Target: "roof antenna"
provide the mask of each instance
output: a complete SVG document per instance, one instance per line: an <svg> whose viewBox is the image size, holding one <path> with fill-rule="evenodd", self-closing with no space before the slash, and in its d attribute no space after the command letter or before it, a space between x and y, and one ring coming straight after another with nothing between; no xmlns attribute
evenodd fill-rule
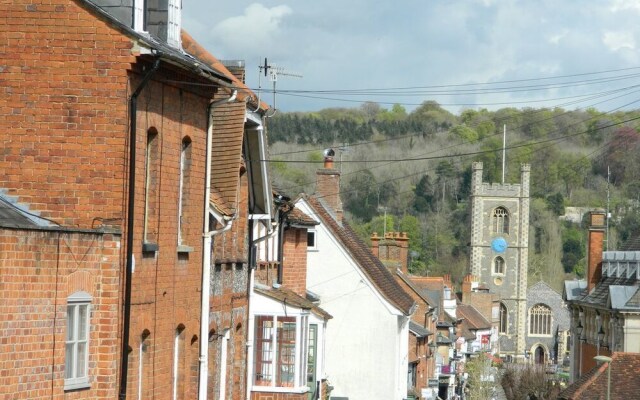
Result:
<svg viewBox="0 0 640 400"><path fill-rule="evenodd" d="M264 60L264 65L259 66L258 93L262 92L261 91L261 74L263 71L266 78L268 76L270 81L272 82L273 102L272 108L277 111L276 102L276 84L278 80L278 76L288 76L298 78L304 77L300 74L288 72L282 67L278 67L274 64L269 64L266 57ZM276 114L274 113L267 117L272 117Z"/></svg>

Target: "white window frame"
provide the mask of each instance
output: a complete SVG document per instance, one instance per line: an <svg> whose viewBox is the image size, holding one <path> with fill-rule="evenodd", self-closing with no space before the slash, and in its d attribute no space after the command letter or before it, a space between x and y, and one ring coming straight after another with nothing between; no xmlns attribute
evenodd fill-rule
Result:
<svg viewBox="0 0 640 400"><path fill-rule="evenodd" d="M133 25L133 29L138 32L145 32L145 28L144 24L145 18L145 6L146 0L134 0L134 12Z"/></svg>
<svg viewBox="0 0 640 400"><path fill-rule="evenodd" d="M167 38L167 43L172 46L176 48L181 48L181 38L180 34L181 28L181 14L182 0L168 0L168 15Z"/></svg>
<svg viewBox="0 0 640 400"><path fill-rule="evenodd" d="M85 292L81 291L75 293L68 297L67 302L67 310L66 314L67 322L67 326L65 334L65 370L64 391L73 390L86 388L90 388L89 375L89 348L91 309L92 296ZM79 372L77 364L81 361L78 355L78 348L83 345L85 346L84 357L84 368ZM84 321L81 320L80 309L85 307ZM84 325L84 337L79 337L81 325ZM73 354L68 359L67 351L72 351ZM68 372L71 372L71 376L67 377ZM73 319L69 318L73 312Z"/></svg>
<svg viewBox="0 0 640 400"><path fill-rule="evenodd" d="M255 380L256 370L255 372L257 357L255 357L252 376L251 380L254 391L291 392L307 392L306 381L306 370L307 366L306 353L306 341L308 337L308 315L289 315L289 317L294 317L296 326L295 336L296 340L295 347L294 375L293 386L277 386L277 378L278 374L276 371L278 364L276 358L279 354L278 343L278 318L286 316L281 314L261 314L253 315L254 321L261 317L267 317L271 318L271 334L270 338L271 342L270 347L272 366L270 385L258 385ZM256 341L258 335L254 335L254 350L258 349ZM256 324L256 329L258 329L258 324Z"/></svg>
<svg viewBox="0 0 640 400"><path fill-rule="evenodd" d="M312 228L313 229L307 229L307 251L318 251L318 234L317 230ZM310 234L313 234L313 245L309 246L309 239L308 239Z"/></svg>

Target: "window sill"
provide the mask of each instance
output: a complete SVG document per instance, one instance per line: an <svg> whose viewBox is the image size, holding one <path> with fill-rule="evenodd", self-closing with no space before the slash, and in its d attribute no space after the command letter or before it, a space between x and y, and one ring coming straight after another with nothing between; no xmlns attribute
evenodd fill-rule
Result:
<svg viewBox="0 0 640 400"><path fill-rule="evenodd" d="M177 248L177 252L180 253L191 253L194 251L194 247L189 246L185 245L178 245Z"/></svg>
<svg viewBox="0 0 640 400"><path fill-rule="evenodd" d="M154 253L158 251L159 249L159 247L157 243L145 242L142 245L142 252L145 253Z"/></svg>
<svg viewBox="0 0 640 400"><path fill-rule="evenodd" d="M309 392L309 388L305 386L297 387L282 387L260 386L256 386L252 386L252 390L258 392L263 392L286 393L305 393Z"/></svg>
<svg viewBox="0 0 640 400"><path fill-rule="evenodd" d="M65 380L64 391L75 391L79 390L90 389L91 388L91 384L89 383L88 378L86 378L82 380L77 380L69 382L70 381Z"/></svg>

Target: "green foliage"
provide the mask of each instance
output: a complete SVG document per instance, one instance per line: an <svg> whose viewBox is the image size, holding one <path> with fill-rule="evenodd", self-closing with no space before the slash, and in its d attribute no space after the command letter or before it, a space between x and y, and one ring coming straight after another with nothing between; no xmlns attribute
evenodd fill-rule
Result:
<svg viewBox="0 0 640 400"><path fill-rule="evenodd" d="M561 262L564 268L565 272L569 273L574 271L574 270L580 263L584 263L585 250L586 246L584 234L583 230L576 227L571 224L567 224L562 232L563 254Z"/></svg>
<svg viewBox="0 0 640 400"><path fill-rule="evenodd" d="M321 161L323 148L359 143L340 155L349 161L359 160L363 163L340 164L343 207L353 226L367 241L373 229L381 233L381 206L386 207L388 230L409 231L412 256L410 268L416 274L450 273L455 280L465 274L468 266L470 169L471 161L483 161L485 182L500 182L502 178L502 128L507 125L507 147L505 183L518 183L520 176L520 162L531 163L531 247L529 267L532 279L559 283L566 273L581 274L584 269L584 227L561 225L558 219L566 207L605 207L607 198L607 166L612 172L610 243L617 245L637 233L640 225L640 156L640 136L634 128L611 125L640 115L638 110L603 113L594 109L569 111L558 108L525 109L505 108L494 111L483 109L468 109L455 116L434 101L427 101L409 112L398 103L387 110L376 103L365 103L359 108L333 108L311 113L279 113L269 120L269 138L274 154L282 153L270 164L277 187L313 192L317 164L285 163L297 160ZM384 159L429 158L433 155L446 157L410 162L397 161L385 165L368 161ZM472 160L465 153L477 153ZM298 150L310 151L302 155Z"/></svg>
<svg viewBox="0 0 640 400"><path fill-rule="evenodd" d="M468 375L467 388L468 392L467 399L472 400L484 400L493 398L494 387L499 384L500 378L496 368L492 366L492 357L487 353L482 352L477 357L469 359L465 364L465 371Z"/></svg>
<svg viewBox="0 0 640 400"><path fill-rule="evenodd" d="M564 215L565 210L564 203L564 198L561 193L555 193L557 194L549 195L546 199L547 203L547 207L557 216Z"/></svg>

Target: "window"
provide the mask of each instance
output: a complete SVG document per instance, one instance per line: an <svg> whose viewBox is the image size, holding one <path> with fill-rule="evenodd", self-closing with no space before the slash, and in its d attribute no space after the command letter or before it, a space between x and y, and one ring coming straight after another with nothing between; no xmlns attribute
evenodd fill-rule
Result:
<svg viewBox="0 0 640 400"><path fill-rule="evenodd" d="M148 396L144 396L144 381L145 365L148 360L148 338L150 334L149 330L145 329L142 334L140 338L139 348L138 371L138 400L142 400Z"/></svg>
<svg viewBox="0 0 640 400"><path fill-rule="evenodd" d="M150 128L147 133L147 139L145 161L145 211L144 216L143 239L144 243L157 243L158 237L158 191L159 171L158 144L159 140L156 128Z"/></svg>
<svg viewBox="0 0 640 400"><path fill-rule="evenodd" d="M538 304L529 309L529 334L534 335L551 335L552 327L552 312L551 308L543 304Z"/></svg>
<svg viewBox="0 0 640 400"><path fill-rule="evenodd" d="M259 386L294 387L303 385L298 381L303 374L296 374L296 366L304 356L297 353L301 350L296 343L306 343L303 330L298 331L298 325L296 317L273 316L256 316L255 356L254 385ZM299 371L306 371L306 366L299 363Z"/></svg>
<svg viewBox="0 0 640 400"><path fill-rule="evenodd" d="M505 273L505 262L503 258L499 256L494 259L494 266L493 271L494 269L494 274L501 274L501 275Z"/></svg>
<svg viewBox="0 0 640 400"><path fill-rule="evenodd" d="M191 163L191 140L187 137L185 137L182 142L180 162L179 194L178 208L179 212L178 219L178 245L182 245L184 240L184 232L185 228L188 223L187 215L186 211L188 203L188 199Z"/></svg>
<svg viewBox="0 0 640 400"><path fill-rule="evenodd" d="M173 400L183 399L184 387L184 380L181 373L184 371L184 357L183 352L184 346L185 326L181 324L175 329L174 346L173 375Z"/></svg>
<svg viewBox="0 0 640 400"><path fill-rule="evenodd" d="M68 298L67 305L67 320L65 346L65 390L70 390L89 387L88 364L90 321L90 310L91 296L85 292L76 292Z"/></svg>
<svg viewBox="0 0 640 400"><path fill-rule="evenodd" d="M309 229L307 232L307 250L317 250L317 238L316 231L313 229Z"/></svg>
<svg viewBox="0 0 640 400"><path fill-rule="evenodd" d="M507 309L505 305L501 303L500 305L499 312L499 333L507 333L508 316Z"/></svg>
<svg viewBox="0 0 640 400"><path fill-rule="evenodd" d="M133 26L134 30L141 32L146 31L147 27L147 20L145 10L147 6L147 0L134 0L134 19Z"/></svg>
<svg viewBox="0 0 640 400"><path fill-rule="evenodd" d="M313 397L317 391L316 381L317 381L316 375L317 365L317 354L318 348L317 344L318 336L318 324L310 324L309 327L308 350L307 359L307 369L306 373L307 385L312 395L311 399L315 397Z"/></svg>
<svg viewBox="0 0 640 400"><path fill-rule="evenodd" d="M492 224L493 232L499 234L509 234L509 214L506 208L502 207L499 207L494 210L492 217Z"/></svg>
<svg viewBox="0 0 640 400"><path fill-rule="evenodd" d="M180 32L181 28L181 0L168 0L168 22L167 43L175 47L180 48L181 44Z"/></svg>

